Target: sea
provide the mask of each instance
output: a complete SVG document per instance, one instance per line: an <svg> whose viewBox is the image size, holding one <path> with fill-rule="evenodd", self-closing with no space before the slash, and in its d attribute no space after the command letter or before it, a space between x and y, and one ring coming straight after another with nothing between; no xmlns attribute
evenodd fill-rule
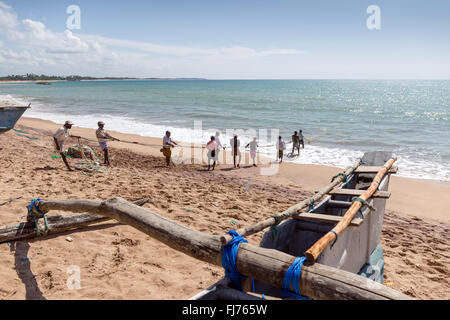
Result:
<svg viewBox="0 0 450 320"><path fill-rule="evenodd" d="M11 104L32 105L24 115L54 121L60 124L69 119L79 127L96 128L97 121L102 120L106 123L106 129L145 136L162 138L166 130L171 130L174 140L201 143L206 143L216 131L221 132L222 143L227 145L234 132L238 133L243 146L257 136L261 154L276 158L275 142L279 135L288 143L294 131L302 130L305 137L305 146L299 157L286 157L285 161L297 163L325 165L343 168L351 164L366 151L380 150L395 153L398 157L399 176L450 181L450 80L123 80L110 81L53 82L50 86L31 83L0 84L0 105ZM287 144L287 154L291 151L293 145Z"/></svg>

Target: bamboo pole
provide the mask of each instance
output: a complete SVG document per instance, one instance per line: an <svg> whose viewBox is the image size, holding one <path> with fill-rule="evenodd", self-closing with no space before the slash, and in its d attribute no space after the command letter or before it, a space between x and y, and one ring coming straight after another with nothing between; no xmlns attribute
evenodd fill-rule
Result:
<svg viewBox="0 0 450 320"><path fill-rule="evenodd" d="M90 200L47 201L39 205L39 209L44 212L51 210L61 210L73 212L88 212L105 216L131 226L164 243L170 247L202 261L221 266L222 262L222 245L219 236L204 234L177 223L150 211L130 203L120 198L114 198L103 202ZM352 273L319 264L310 264L306 263L303 267L299 283L302 294L314 299L411 299L405 295L371 280ZM277 250L262 248L246 243L242 243L239 248L236 260L236 265L240 273L271 285L281 288L285 272L294 261L295 257Z"/></svg>
<svg viewBox="0 0 450 320"><path fill-rule="evenodd" d="M354 201L350 207L346 212L342 218L342 219L332 230L327 233L320 239L310 248L305 252L305 255L310 262L316 261L319 256L325 248L338 238L338 236L342 231L346 229L353 219L359 210L364 204L359 201ZM378 172L374 178L373 181L367 190L358 197L364 201L366 201L376 192L381 181L384 176L389 170L398 157L394 156L387 161L384 165Z"/></svg>
<svg viewBox="0 0 450 320"><path fill-rule="evenodd" d="M77 228L85 227L91 225L111 220L110 218L99 215L95 215L86 213L76 214L62 216L60 215L52 215L47 217L49 229L47 235L57 234ZM36 234L36 230L34 221L1 227L0 228L0 243L34 238L42 236ZM136 205L141 206L148 202L150 198L144 198L133 202ZM45 229L45 227L40 225L41 230Z"/></svg>
<svg viewBox="0 0 450 320"><path fill-rule="evenodd" d="M271 217L265 220L261 221L249 226L238 229L237 233L243 236L248 236L254 234L263 230L271 226L277 225L282 221L295 216L299 215L303 209L314 203L318 203L320 199L338 185L345 181L343 176L341 175L337 177L330 183L319 190L317 192L314 196L290 207L283 212L277 215ZM344 173L347 177L351 175L359 166L361 162L361 159L358 159L351 167L347 168ZM232 236L227 234L221 236L221 241L224 245L228 243L232 240Z"/></svg>

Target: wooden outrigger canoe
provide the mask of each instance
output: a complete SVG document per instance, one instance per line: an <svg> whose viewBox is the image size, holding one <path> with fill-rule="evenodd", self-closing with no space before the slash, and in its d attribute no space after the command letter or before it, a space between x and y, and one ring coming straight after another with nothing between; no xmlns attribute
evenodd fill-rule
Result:
<svg viewBox="0 0 450 320"><path fill-rule="evenodd" d="M248 235L278 224L278 238L266 232L259 247L246 243L241 243L235 258L236 267L240 273L248 278L240 282L245 291L238 291L226 278L192 298L194 299L261 299L248 293L251 289L250 278L255 280L255 291L273 297L281 297L280 292L286 272L298 256L311 252L308 260L301 269L297 284L301 289L302 295L314 299L390 299L398 300L411 298L380 283L382 278L382 255L377 253L388 186L391 167L396 158L390 158L383 167L367 167L367 165L377 165L390 155L378 153L369 153L360 161L333 179L331 183L323 188L311 198L296 205L275 217L237 231L242 235ZM46 228L39 220L28 219L29 222L0 228L0 243L38 236L35 231L36 224L48 234L52 234L112 219L131 226L164 243L170 247L202 261L221 266L224 249L228 235L220 236L201 233L119 198L115 198L104 201L90 200L41 201L34 204L38 210L31 209L32 215L38 211L44 215L51 210L59 210L82 214L63 216L48 216ZM355 201L343 216L347 198L357 193L361 201ZM362 210L361 217L353 218L363 202L369 207L376 206L377 211ZM329 237L330 232L339 237L332 249L328 248L330 241ZM301 212L305 206L313 204L327 194L326 198L305 213ZM369 266L381 270L374 277L369 270ZM371 184L367 182L379 170ZM375 183L379 186L379 192L374 189ZM320 219L313 218L320 215Z"/></svg>
<svg viewBox="0 0 450 320"><path fill-rule="evenodd" d="M14 128L15 125L20 118L27 109L30 108L30 105L26 106L0 106L0 134L4 133Z"/></svg>
<svg viewBox="0 0 450 320"><path fill-rule="evenodd" d="M327 196L315 206L311 204L309 209L297 216L278 225L275 233L274 230L265 232L260 243L260 247L279 251L295 256L304 256L307 251L339 222L343 219L344 214L353 204L352 199L361 196L369 186L382 165L391 157L391 153L381 152L370 152L365 154L361 160L361 165L357 166L351 175L345 176L344 183L338 188L334 188L327 192ZM314 262L341 270L344 270L382 284L384 266L383 251L380 244L380 240L386 201L390 196L388 190L390 174L396 172L397 168L390 168L382 178L375 193L357 213L348 226L339 235L334 243L323 250ZM197 300L236 299L255 299L255 294L278 298L282 298L283 294L281 289L261 281L254 281L253 293L243 293L234 289L232 282L225 278L191 298Z"/></svg>

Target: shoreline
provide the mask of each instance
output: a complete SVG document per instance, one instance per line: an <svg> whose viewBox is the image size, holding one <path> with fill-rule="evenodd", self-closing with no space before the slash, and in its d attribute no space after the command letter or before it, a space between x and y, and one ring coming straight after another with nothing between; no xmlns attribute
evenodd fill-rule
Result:
<svg viewBox="0 0 450 320"><path fill-rule="evenodd" d="M399 213L403 213L425 219L431 219L447 223L450 222L450 213L445 209L450 207L450 200L446 197L450 192L450 182L437 180L392 176L389 188L392 194L387 203L387 209ZM301 188L312 192L328 183L332 176L342 171L342 168L312 164L283 163L275 176L258 176L258 168L244 168L246 162L250 163L248 151L242 153L242 168L238 170L231 170L230 174L246 178L287 185L296 185ZM114 136L122 140L155 145L149 146L119 142L109 142L111 148L128 149L137 153L161 157L160 147L162 138L157 138L119 132L105 128ZM48 131L52 134L61 125L49 120L36 118L22 117L17 124L27 127ZM76 135L95 140L95 129L76 127L76 123L71 132ZM202 160L206 159L205 152L201 153ZM175 135L174 140L183 143Z"/></svg>
<svg viewBox="0 0 450 320"><path fill-rule="evenodd" d="M23 197L3 205L0 225L13 225L26 221L26 208L30 199L57 200L89 199L105 200L118 196L130 202L142 198L149 198L146 209L193 229L212 235L221 235L233 228L243 227L263 220L311 196L315 188L327 184L340 169L324 166L283 163L277 175L262 176L257 168L243 164L242 169L233 170L231 165L222 164L212 172L207 171L204 164L181 164L167 169L160 151L161 139L110 132L119 139L137 140L150 144L155 143L155 147L111 142L110 154L112 166L103 173L69 172L60 159L54 159L53 133L60 125L50 121L26 118L20 120L17 128L27 133L10 131L0 136L0 181L0 201L19 196ZM202 263L165 245L132 227L110 221L40 239L0 244L0 292L0 299L160 299L187 299L213 284L223 276L223 267ZM380 241L384 252L384 283L396 290L420 299L448 299L450 283L446 276L450 264L448 238L449 222L438 215L448 205L435 203L435 199L446 199L449 190L441 184L418 182L393 177L390 188L392 195L385 213ZM68 290L66 267L78 265L83 276L80 290ZM94 138L94 130L74 127L71 133L95 140L87 144L95 151L101 151ZM407 196L396 190L398 181L405 181L411 193ZM259 245L263 232L246 237L250 244ZM424 188L439 187L436 194L419 193ZM424 210L424 219L419 219L413 210ZM76 138L66 142L65 147L78 144ZM397 212L388 206L397 202L401 209ZM68 159L72 167L81 160ZM68 214L56 210L53 214Z"/></svg>

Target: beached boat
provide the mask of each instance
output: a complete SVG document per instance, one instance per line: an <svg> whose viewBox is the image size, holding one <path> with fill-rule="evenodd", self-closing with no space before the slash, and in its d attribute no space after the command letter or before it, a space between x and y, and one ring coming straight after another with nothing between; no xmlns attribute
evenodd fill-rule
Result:
<svg viewBox="0 0 450 320"><path fill-rule="evenodd" d="M14 128L15 125L20 118L27 109L30 108L30 105L26 106L0 106L0 134L4 133Z"/></svg>
<svg viewBox="0 0 450 320"><path fill-rule="evenodd" d="M352 204L352 198L360 196L370 185L379 169L391 156L389 152L368 152L363 157L361 163L339 188L332 189L321 202L293 219L288 220L278 225L276 233L272 230L264 233L259 247L277 250L295 256L305 256L305 252L334 227L340 221L347 210ZM380 239L386 202L390 195L388 191L390 173L395 173L397 169L393 168L382 178L374 195L367 201L368 205L363 206L352 220L349 226L340 233L337 241L331 246L326 247L315 262L328 266L353 273L383 284L383 273L384 267L383 250L380 244ZM255 295L235 290L231 281L227 277L191 298L195 300L238 299L255 299ZM254 292L260 296L262 295L279 298L284 297L281 289L260 281L254 280Z"/></svg>
<svg viewBox="0 0 450 320"><path fill-rule="evenodd" d="M267 219L220 236L206 234L187 227L160 215L119 198L113 198L105 201L81 199L75 200L48 200L33 199L28 206L27 222L0 227L0 243L58 233L112 219L131 226L176 250L202 261L224 267L228 276L234 278L233 282L225 278L191 298L195 300L239 300L269 298L281 298L294 292L298 298L301 289L301 295L314 299L388 299L403 300L409 297L382 284L384 263L380 239L386 199L390 196L388 189L390 174L396 172L393 164L397 158L389 153L371 152L366 154L343 172L333 177L331 182L316 192L312 197L294 205L282 212ZM259 247L248 243L242 238L261 231L269 227L273 228L264 234ZM50 210L61 210L79 214L45 216Z"/></svg>

